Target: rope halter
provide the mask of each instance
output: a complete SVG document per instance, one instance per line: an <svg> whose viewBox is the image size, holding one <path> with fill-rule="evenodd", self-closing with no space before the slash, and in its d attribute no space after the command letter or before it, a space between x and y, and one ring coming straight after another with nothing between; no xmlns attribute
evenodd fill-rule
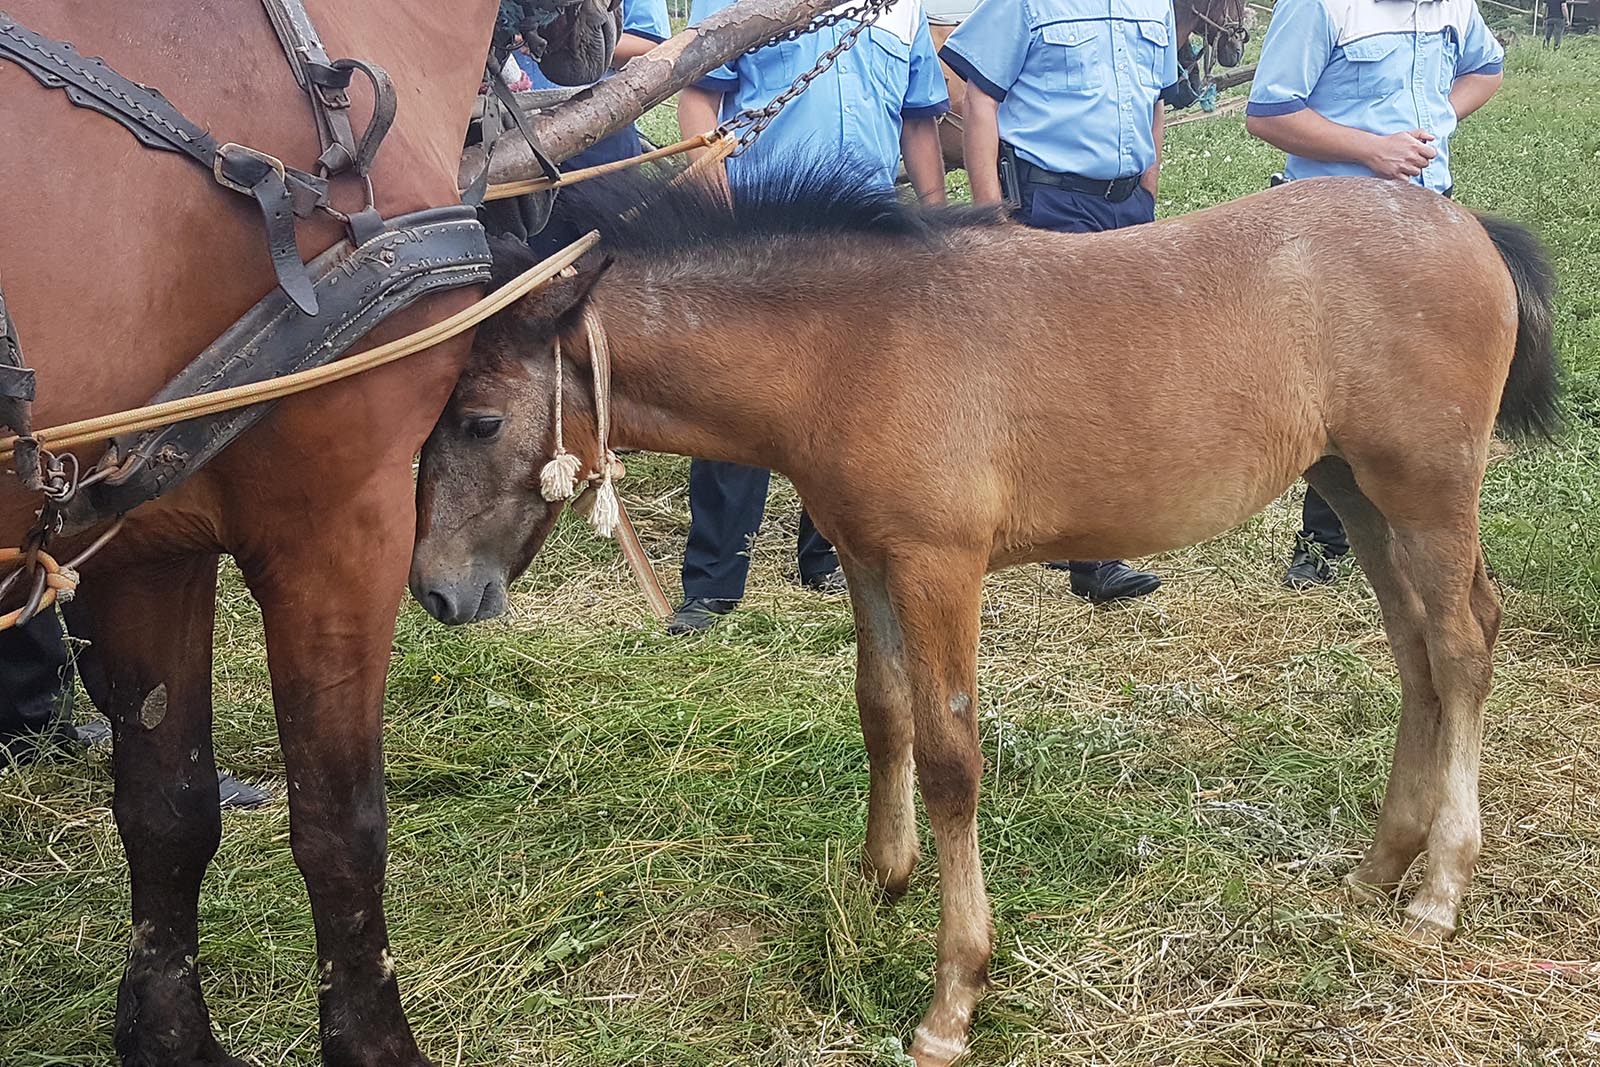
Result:
<svg viewBox="0 0 1600 1067"><path fill-rule="evenodd" d="M558 335L555 344L554 425L555 446L553 455L540 471L541 496L548 502L574 500L574 508L584 515L597 535L612 538L620 522L620 509L614 481L625 475L625 468L608 446L609 425L610 357L605 333L597 312L589 304L582 314L590 352L601 470L588 472L580 482L581 460L565 448L563 426L564 419L563 404L564 380L562 346Z"/></svg>

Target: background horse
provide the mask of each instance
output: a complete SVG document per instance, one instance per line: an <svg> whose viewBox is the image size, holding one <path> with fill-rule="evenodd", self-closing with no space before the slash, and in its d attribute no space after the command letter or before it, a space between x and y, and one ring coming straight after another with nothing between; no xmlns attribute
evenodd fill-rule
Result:
<svg viewBox="0 0 1600 1067"><path fill-rule="evenodd" d="M1477 501L1492 432L1552 427L1556 392L1549 269L1533 236L1407 184L1345 178L1300 182L1182 218L1097 236L1030 231L973 209L926 215L821 172L749 191L736 210L685 182L621 223L643 190L583 192L610 258L520 302L479 330L473 361L423 450L412 591L434 617L452 624L487 618L503 610L507 583L531 563L562 507L540 495L540 471L553 452L553 389L563 379L564 442L598 470L590 315L605 323L612 373L611 444L765 466L789 475L847 571L857 631L857 700L871 771L865 866L890 896L903 893L919 854L912 788L919 783L939 856L941 904L934 997L911 1046L920 1067L948 1064L961 1054L992 949L975 819L982 772L975 673L982 577L987 570L1034 560L1142 556L1206 539L1255 514L1304 474L1341 513L1380 603L1404 694L1393 767L1374 841L1349 881L1362 892L1392 892L1424 849L1429 867L1404 913L1417 933L1450 934L1479 853L1478 754L1500 609L1479 549ZM527 263L526 249L501 246L503 274Z"/></svg>
<svg viewBox="0 0 1600 1067"><path fill-rule="evenodd" d="M268 418L187 483L131 515L123 534L87 566L80 599L109 682L108 714L115 728L115 815L129 861L134 928L118 999L116 1045L125 1063L161 1067L235 1063L214 1041L198 975L197 901L203 874L219 843L220 823L211 731L211 647L219 554L234 555L263 613L291 807L293 853L307 883L316 925L322 1049L328 1063L412 1067L423 1064L402 1011L381 902L387 842L380 719L392 631L413 539L411 460L448 396L468 351L464 336L407 362L282 403ZM41 86L14 64L0 65L0 259L10 311L39 385L34 423L44 426L140 404L274 286L257 209L247 199L221 189L187 159L141 148L127 130ZM22 24L103 57L127 77L159 88L183 112L224 139L252 145L309 171L320 151L311 112L257 0L155 0L118 7L111 21L105 5L15 0L6 9ZM466 124L487 54L495 0L465 0L445 7L423 0L307 0L330 55L370 59L391 73L402 103L372 176L385 216L458 201L456 178ZM431 297L387 322L369 343L404 334L476 298L471 289ZM39 503L8 477L0 480L0 544L19 545ZM321 215L300 227L303 257L323 251L344 233ZM335 179L334 203L349 211L363 203L358 178ZM372 103L356 79L357 129Z"/></svg>

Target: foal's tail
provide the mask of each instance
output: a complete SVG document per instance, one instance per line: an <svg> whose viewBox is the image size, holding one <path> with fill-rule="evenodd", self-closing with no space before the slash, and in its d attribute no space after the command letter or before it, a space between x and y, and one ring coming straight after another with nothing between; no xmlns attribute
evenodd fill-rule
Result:
<svg viewBox="0 0 1600 1067"><path fill-rule="evenodd" d="M1514 353L1497 416L1497 427L1515 436L1554 436L1562 421L1558 404L1560 369L1554 338L1554 315L1555 275L1548 254L1538 237L1523 226L1491 215L1477 216L1499 252L1513 280L1518 303L1518 326Z"/></svg>

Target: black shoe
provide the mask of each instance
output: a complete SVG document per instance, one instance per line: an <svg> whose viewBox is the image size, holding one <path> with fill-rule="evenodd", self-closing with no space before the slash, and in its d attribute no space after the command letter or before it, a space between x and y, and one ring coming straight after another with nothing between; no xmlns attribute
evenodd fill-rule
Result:
<svg viewBox="0 0 1600 1067"><path fill-rule="evenodd" d="M74 727L76 743L91 752L109 751L112 744L112 729L109 722L98 718Z"/></svg>
<svg viewBox="0 0 1600 1067"><path fill-rule="evenodd" d="M249 810L263 807L272 801L272 795L264 789L240 780L225 772L218 771L218 781L221 809Z"/></svg>
<svg viewBox="0 0 1600 1067"><path fill-rule="evenodd" d="M836 567L829 571L818 575L802 576L801 582L803 586L811 591L827 595L842 595L848 592L845 574L841 567Z"/></svg>
<svg viewBox="0 0 1600 1067"><path fill-rule="evenodd" d="M686 599L666 623L666 630L669 635L684 635L702 631L710 627L722 616L730 612L737 605L737 601L718 599L690 597Z"/></svg>
<svg viewBox="0 0 1600 1067"><path fill-rule="evenodd" d="M1335 583L1335 576L1330 562L1337 556L1329 556L1319 546L1302 544L1296 551L1282 581L1284 587L1296 590L1306 590Z"/></svg>
<svg viewBox="0 0 1600 1067"><path fill-rule="evenodd" d="M1136 570L1121 561L1107 561L1091 571L1072 571L1070 580L1071 592L1096 604L1102 604L1130 600L1150 594L1162 586L1161 579L1153 573Z"/></svg>

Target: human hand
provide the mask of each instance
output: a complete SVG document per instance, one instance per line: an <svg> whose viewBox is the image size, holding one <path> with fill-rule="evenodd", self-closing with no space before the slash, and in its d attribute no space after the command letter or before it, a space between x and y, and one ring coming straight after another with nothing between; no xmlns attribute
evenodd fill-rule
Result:
<svg viewBox="0 0 1600 1067"><path fill-rule="evenodd" d="M1365 164L1379 177L1390 179L1407 179L1419 176L1439 152L1428 143L1435 140L1435 136L1420 128L1384 136L1375 136Z"/></svg>

